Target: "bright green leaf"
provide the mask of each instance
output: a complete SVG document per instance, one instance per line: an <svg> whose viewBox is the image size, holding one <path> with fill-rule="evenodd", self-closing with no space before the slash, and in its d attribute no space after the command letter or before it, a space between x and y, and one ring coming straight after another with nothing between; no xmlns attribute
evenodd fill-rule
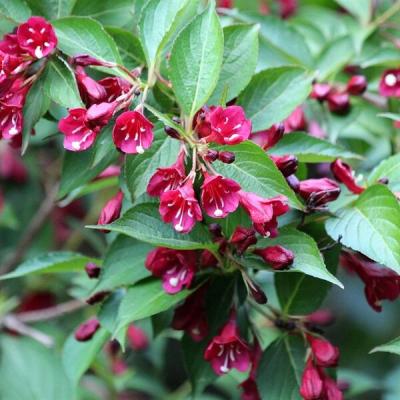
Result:
<svg viewBox="0 0 400 400"><path fill-rule="evenodd" d="M400 355L400 337L397 338L385 344L376 347L370 351L370 353L381 352L386 352L395 354Z"/></svg>
<svg viewBox="0 0 400 400"><path fill-rule="evenodd" d="M388 185L390 189L396 191L400 190L400 154L397 154L386 159L381 162L371 173L368 178L368 184L371 185L375 184L379 179L383 178L387 178L389 182Z"/></svg>

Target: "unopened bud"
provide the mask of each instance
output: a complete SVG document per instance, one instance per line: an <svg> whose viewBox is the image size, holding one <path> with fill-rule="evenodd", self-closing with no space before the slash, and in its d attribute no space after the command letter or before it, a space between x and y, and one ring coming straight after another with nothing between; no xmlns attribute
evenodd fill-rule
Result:
<svg viewBox="0 0 400 400"><path fill-rule="evenodd" d="M225 151L221 151L223 152L219 152L218 157L219 160L224 163L229 164L233 163L235 160L235 155L233 152Z"/></svg>
<svg viewBox="0 0 400 400"><path fill-rule="evenodd" d="M83 323L79 326L75 332L74 336L77 341L89 341L100 327L100 325L99 321L95 318L93 318Z"/></svg>
<svg viewBox="0 0 400 400"><path fill-rule="evenodd" d="M99 277L101 270L101 268L96 264L92 262L88 262L85 266L85 270L87 274L90 279L95 279Z"/></svg>
<svg viewBox="0 0 400 400"><path fill-rule="evenodd" d="M212 162L216 161L218 159L219 153L218 151L213 149L209 149L204 157L207 161Z"/></svg>
<svg viewBox="0 0 400 400"><path fill-rule="evenodd" d="M273 161L277 167L285 177L292 175L296 172L298 165L298 158L293 155L275 156L271 155L270 157Z"/></svg>
<svg viewBox="0 0 400 400"><path fill-rule="evenodd" d="M367 87L367 80L365 76L361 75L353 75L349 80L347 84L347 92L352 95L357 96L361 95L362 94L366 91Z"/></svg>
<svg viewBox="0 0 400 400"><path fill-rule="evenodd" d="M288 269L294 260L294 253L290 250L283 247L279 245L269 246L265 248L261 249L257 249L253 252L263 258L263 260L275 270L283 270Z"/></svg>
<svg viewBox="0 0 400 400"><path fill-rule="evenodd" d="M229 242L235 246L237 254L240 255L246 251L248 247L257 243L257 240L254 228L247 228L238 226L233 233Z"/></svg>
<svg viewBox="0 0 400 400"><path fill-rule="evenodd" d="M165 126L164 129L165 133L169 136L175 139L180 139L180 135L178 131L173 128L169 126Z"/></svg>
<svg viewBox="0 0 400 400"><path fill-rule="evenodd" d="M223 237L222 228L218 223L212 223L208 225L209 232L213 235L213 238L219 238Z"/></svg>
<svg viewBox="0 0 400 400"><path fill-rule="evenodd" d="M329 110L333 113L342 115L347 114L350 110L350 101L349 96L347 93L343 92L334 92L329 94L327 98L328 106Z"/></svg>
<svg viewBox="0 0 400 400"><path fill-rule="evenodd" d="M108 291L99 291L86 300L86 303L90 305L93 305L101 302L111 293Z"/></svg>

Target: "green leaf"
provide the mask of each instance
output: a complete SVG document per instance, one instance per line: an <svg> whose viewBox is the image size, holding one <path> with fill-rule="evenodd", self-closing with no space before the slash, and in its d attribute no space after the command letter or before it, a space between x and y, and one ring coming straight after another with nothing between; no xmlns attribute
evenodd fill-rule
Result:
<svg viewBox="0 0 400 400"><path fill-rule="evenodd" d="M150 0L143 9L141 15L139 22L139 36L146 54L146 58L150 69L154 68L161 50L173 33L175 24L174 23L180 11L186 7L188 0L171 0L167 2L160 0Z"/></svg>
<svg viewBox="0 0 400 400"><path fill-rule="evenodd" d="M106 329L100 328L95 334L91 340L83 342L77 341L74 336L74 331L66 340L63 347L62 358L65 372L73 384L77 385L81 377L90 366L98 353L99 353L111 335Z"/></svg>
<svg viewBox="0 0 400 400"><path fill-rule="evenodd" d="M0 384L0 398L10 400L70 400L75 399L74 391L65 373L60 359L54 350L48 349L33 340L19 337L15 338L8 335L2 335L1 346L1 358L0 373L1 377Z"/></svg>
<svg viewBox="0 0 400 400"><path fill-rule="evenodd" d="M388 185L391 190L396 191L400 190L400 154L398 154L388 158L384 160L373 170L369 176L367 181L369 185L375 184L379 179L384 178L388 178L389 182Z"/></svg>
<svg viewBox="0 0 400 400"><path fill-rule="evenodd" d="M386 352L395 354L400 355L400 337L399 337L387 343L376 347L370 351L370 353L381 352Z"/></svg>
<svg viewBox="0 0 400 400"><path fill-rule="evenodd" d="M337 216L327 220L326 227L328 234L336 241L341 235L341 243L348 247L360 252L372 259L400 273L400 233L398 228L400 225L400 207L396 198L386 186L379 184L370 187L363 192L354 203L338 211Z"/></svg>
<svg viewBox="0 0 400 400"><path fill-rule="evenodd" d="M70 56L81 54L87 54L101 60L111 62L122 63L117 47L111 36L105 31L101 24L91 18L81 17L66 17L53 22L54 27L58 38L58 48L65 53Z"/></svg>
<svg viewBox="0 0 400 400"><path fill-rule="evenodd" d="M237 103L245 109L246 116L252 120L253 128L253 132L259 131L270 127L275 123L282 121L292 113L297 106L304 102L311 90L311 77L302 68L296 67L279 67L265 70L255 75L248 86L240 95Z"/></svg>
<svg viewBox="0 0 400 400"><path fill-rule="evenodd" d="M361 157L356 154L346 150L339 146L324 140L316 138L305 133L295 132L283 136L283 138L268 152L274 155L282 155L291 154L296 156L300 162L311 163L329 162L333 161L337 158L345 159L360 159Z"/></svg>
<svg viewBox="0 0 400 400"><path fill-rule="evenodd" d="M58 252L51 252L28 260L19 265L14 271L0 277L0 280L16 278L30 274L63 272L76 271L83 271L85 264L93 260L92 258L84 256L78 253L63 251Z"/></svg>
<svg viewBox="0 0 400 400"><path fill-rule="evenodd" d="M178 249L210 249L214 250L216 246L211 240L208 230L203 224L197 223L194 229L189 234L182 234L178 233L169 225L162 222L159 213L157 204L151 203L143 203L135 206L127 211L121 218L109 225L97 226L90 226L91 228L100 229L107 229L121 233L156 246L163 246Z"/></svg>
<svg viewBox="0 0 400 400"><path fill-rule="evenodd" d="M46 95L52 100L62 106L68 108L83 107L83 103L79 94L77 84L73 72L67 63L60 57L54 58L48 63L44 83L44 90Z"/></svg>
<svg viewBox="0 0 400 400"><path fill-rule="evenodd" d="M27 94L25 104L23 109L24 123L22 135L23 135L23 140L21 152L24 154L28 147L31 136L32 130L36 124L40 119L47 111L50 105L50 100L44 93L44 88L45 80L43 76L34 83Z"/></svg>
<svg viewBox="0 0 400 400"><path fill-rule="evenodd" d="M370 21L372 14L373 9L373 5L371 0L359 0L355 1L341 0L335 0L339 5L348 11L356 17L362 24L366 25Z"/></svg>
<svg viewBox="0 0 400 400"><path fill-rule="evenodd" d="M127 68L132 69L142 64L145 64L145 57L142 46L139 39L130 32L126 30L120 28L112 27L107 27L106 30L112 37L117 45L123 61L123 63Z"/></svg>
<svg viewBox="0 0 400 400"><path fill-rule="evenodd" d="M235 162L231 164L227 164L221 163L215 164L215 168L219 173L232 179L239 183L243 190L255 193L263 197L272 197L281 194L287 197L291 206L298 209L303 209L302 205L286 182L283 176L272 161L259 146L249 141L233 146L222 146L217 148L220 150L231 151L235 153Z"/></svg>
<svg viewBox="0 0 400 400"><path fill-rule="evenodd" d="M225 102L229 101L238 96L241 91L248 85L255 70L257 64L258 54L258 37L259 25L232 25L224 28L224 48L223 61L219 78L217 85L209 101L209 104L219 104L223 93L227 90Z"/></svg>
<svg viewBox="0 0 400 400"><path fill-rule="evenodd" d="M26 21L31 15L31 10L23 0L2 0L0 3L0 19L6 19L16 24L22 23Z"/></svg>
<svg viewBox="0 0 400 400"><path fill-rule="evenodd" d="M163 129L159 129L154 132L155 135L152 147L142 154L131 156L127 156L125 164L125 174L128 188L131 194L133 201L145 193L147 186L151 177L156 171L157 168L167 167L176 161L180 146L179 141L173 139L169 137L164 133Z"/></svg>
<svg viewBox="0 0 400 400"><path fill-rule="evenodd" d="M34 15L41 15L50 20L56 19L70 15L73 7L77 0L27 0L28 4L32 10Z"/></svg>
<svg viewBox="0 0 400 400"><path fill-rule="evenodd" d="M149 276L150 272L145 268L144 264L147 254L152 248L146 244L138 242L129 237L120 235L116 238L110 247L104 259L102 270L98 283L94 290L94 292L111 290L121 286L133 285L140 280Z"/></svg>
<svg viewBox="0 0 400 400"><path fill-rule="evenodd" d="M262 400L301 400L299 389L305 362L305 353L304 342L300 337L286 335L281 339L276 341L264 352L257 370L257 383Z"/></svg>
<svg viewBox="0 0 400 400"><path fill-rule="evenodd" d="M116 332L115 332L114 336L118 334L119 331L123 330L132 322L140 320L165 311L184 299L192 292L188 290L184 290L174 295L167 294L163 289L160 279L147 279L129 288L120 305L118 312Z"/></svg>
<svg viewBox="0 0 400 400"><path fill-rule="evenodd" d="M204 12L196 17L180 34L175 41L174 45L171 52L170 65L170 77L176 97L184 113L189 117L193 117L197 110L205 104L212 93L217 83L222 63L223 51L223 32L218 18L212 5L210 5Z"/></svg>

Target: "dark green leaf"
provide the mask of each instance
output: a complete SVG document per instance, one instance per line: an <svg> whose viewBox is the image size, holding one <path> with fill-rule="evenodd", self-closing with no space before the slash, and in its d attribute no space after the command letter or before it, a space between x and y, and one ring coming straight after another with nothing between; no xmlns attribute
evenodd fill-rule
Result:
<svg viewBox="0 0 400 400"><path fill-rule="evenodd" d="M0 19L6 19L16 24L24 22L29 18L31 14L31 10L23 0L2 0L0 3Z"/></svg>
<svg viewBox="0 0 400 400"><path fill-rule="evenodd" d="M28 5L30 6L32 10L34 15L42 15L50 20L56 19L70 15L73 7L77 0L27 0Z"/></svg>
<svg viewBox="0 0 400 400"><path fill-rule="evenodd" d="M171 52L170 65L170 77L176 97L184 113L189 117L193 117L197 110L205 104L216 86L222 63L223 51L223 35L219 20L212 5L210 5L204 12L196 17L180 34L175 41L174 45Z"/></svg>
<svg viewBox="0 0 400 400"><path fill-rule="evenodd" d="M238 101L238 105L242 106L245 110L247 118L251 118L253 125L253 132L259 131L270 127L275 123L280 122L290 115L298 105L304 102L311 90L311 77L302 68L294 67L280 67L266 70L255 75L248 86L240 95Z"/></svg>

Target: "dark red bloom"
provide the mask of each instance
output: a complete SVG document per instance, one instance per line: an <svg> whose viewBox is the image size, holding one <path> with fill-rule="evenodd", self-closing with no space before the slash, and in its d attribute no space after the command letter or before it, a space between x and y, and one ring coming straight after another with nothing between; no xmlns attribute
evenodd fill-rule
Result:
<svg viewBox="0 0 400 400"><path fill-rule="evenodd" d="M343 394L338 385L333 379L326 375L324 377L324 400L342 400L344 399Z"/></svg>
<svg viewBox="0 0 400 400"><path fill-rule="evenodd" d="M300 105L289 115L284 122L285 132L288 133L294 131L302 131L306 130L307 126L307 123L303 109Z"/></svg>
<svg viewBox="0 0 400 400"><path fill-rule="evenodd" d="M53 51L57 45L57 38L54 30L51 24L41 17L31 17L24 23L19 26L17 32L17 38L20 48L27 51L32 56L38 59L45 57Z"/></svg>
<svg viewBox="0 0 400 400"><path fill-rule="evenodd" d="M285 177L292 175L296 172L298 165L298 160L296 156L292 155L288 155L278 156L270 155L270 157L273 161L277 167Z"/></svg>
<svg viewBox="0 0 400 400"><path fill-rule="evenodd" d="M176 189L167 191L161 194L159 211L164 222L171 223L176 231L182 233L187 233L191 231L196 223L196 221L202 221L202 215L200 207L194 193L192 180L188 179L186 183Z"/></svg>
<svg viewBox="0 0 400 400"><path fill-rule="evenodd" d="M254 228L246 228L238 225L233 233L229 241L236 248L236 252L240 255L246 251L248 247L257 243L257 240Z"/></svg>
<svg viewBox="0 0 400 400"><path fill-rule="evenodd" d="M323 367L336 367L338 362L339 357L340 355L338 347L332 345L327 339L322 339L309 335L308 334L307 339L310 344L312 353L315 361L318 366Z"/></svg>
<svg viewBox="0 0 400 400"><path fill-rule="evenodd" d="M185 177L185 167L184 162L185 156L185 152L181 150L175 163L168 167L162 168L158 168L157 170L150 179L147 188L147 194L151 196L157 197L161 196L165 192L177 189L183 181Z"/></svg>
<svg viewBox="0 0 400 400"><path fill-rule="evenodd" d="M239 184L232 180L221 175L209 175L208 173L204 173L204 182L201 188L202 191L201 196L201 200L202 206L208 216L215 218L225 218L230 213L234 212L239 207L239 197L238 193L241 188Z"/></svg>
<svg viewBox="0 0 400 400"><path fill-rule="evenodd" d="M194 277L196 269L196 252L192 251L181 251L162 247L158 247L149 253L146 259L145 266L154 276L162 278L164 290L170 294L174 294L182 290L189 287Z"/></svg>
<svg viewBox="0 0 400 400"><path fill-rule="evenodd" d="M328 106L329 110L333 113L342 115L348 113L350 110L350 101L349 94L345 92L340 92L333 90L329 93L329 94L327 98Z"/></svg>
<svg viewBox="0 0 400 400"><path fill-rule="evenodd" d="M21 108L5 106L0 105L0 137L3 137L5 139L12 139L16 137L22 133L23 125L23 116Z"/></svg>
<svg viewBox="0 0 400 400"><path fill-rule="evenodd" d="M239 385L242 389L241 400L261 400L255 379L251 377L249 377Z"/></svg>
<svg viewBox="0 0 400 400"><path fill-rule="evenodd" d="M324 383L319 371L313 364L310 357L307 362L306 366L303 372L301 384L300 389L300 393L304 400L319 400L323 399L323 392L324 386L323 388Z"/></svg>
<svg viewBox="0 0 400 400"><path fill-rule="evenodd" d="M400 97L400 69L391 69L384 72L380 81L379 87L379 91L382 96L389 97Z"/></svg>
<svg viewBox="0 0 400 400"><path fill-rule="evenodd" d="M127 331L127 338L129 343L133 350L137 351L146 349L147 348L149 344L149 340L145 332L139 327L133 324L130 324Z"/></svg>
<svg viewBox="0 0 400 400"><path fill-rule="evenodd" d="M176 308L172 322L173 329L179 330L183 330L189 334L193 340L197 342L203 340L208 334L208 324L205 309L205 287L203 286L188 297L183 304Z"/></svg>
<svg viewBox="0 0 400 400"><path fill-rule="evenodd" d="M336 180L344 184L349 190L355 194L359 194L363 192L365 188L358 185L355 180L355 174L352 168L348 164L344 162L337 158L331 165L331 170Z"/></svg>
<svg viewBox="0 0 400 400"><path fill-rule="evenodd" d="M277 217L285 213L289 210L287 203L287 198L284 196L279 196L269 199L265 199L253 193L241 191L239 192L240 198L240 203L241 205L249 215L257 232L264 236L275 237L277 234Z"/></svg>
<svg viewBox="0 0 400 400"><path fill-rule="evenodd" d="M281 270L288 269L291 264L293 263L294 259L294 253L290 250L283 247L279 245L269 246L262 249L257 249L253 252L258 255L261 256L266 263L270 265L273 269L277 270Z"/></svg>
<svg viewBox="0 0 400 400"><path fill-rule="evenodd" d="M234 153L229 151L220 151L218 154L218 160L224 163L229 164L233 163L235 161L235 157L236 158Z"/></svg>
<svg viewBox="0 0 400 400"><path fill-rule="evenodd" d="M98 225L106 225L111 223L120 217L121 210L122 208L123 194L120 190L116 195L107 202L101 211L98 221Z"/></svg>
<svg viewBox="0 0 400 400"><path fill-rule="evenodd" d="M266 130L253 133L250 139L261 147L265 150L267 150L272 147L283 137L285 130L285 124L274 124L272 127Z"/></svg>
<svg viewBox="0 0 400 400"><path fill-rule="evenodd" d="M238 328L236 322L235 316L231 316L230 320L227 323L221 330L218 336L215 336L208 345L205 351L204 356L205 360L210 362L213 369L218 376L229 372L233 368L234 368L241 372L245 371L249 368L251 359L250 349L246 342L239 336Z"/></svg>
<svg viewBox="0 0 400 400"><path fill-rule="evenodd" d="M327 203L336 200L340 194L340 188L338 184L332 180L328 178L321 178L319 179L312 179L304 180L300 182L299 190L299 194L305 199L310 207L317 208L323 206Z"/></svg>
<svg viewBox="0 0 400 400"><path fill-rule="evenodd" d="M351 95L358 96L362 94L366 91L367 87L367 80L365 76L361 75L353 75L349 80L347 84L347 92Z"/></svg>
<svg viewBox="0 0 400 400"><path fill-rule="evenodd" d="M85 266L85 270L87 274L90 279L95 279L99 277L101 270L101 268L96 264L92 262L88 262Z"/></svg>
<svg viewBox="0 0 400 400"><path fill-rule="evenodd" d="M388 300L393 301L400 296L400 275L393 271L365 257L358 253L344 252L341 253L340 261L341 265L351 271L356 273L361 278L365 285L365 293L368 303L374 310L378 312L382 311L381 300Z"/></svg>
<svg viewBox="0 0 400 400"><path fill-rule="evenodd" d="M99 322L96 318L93 318L83 323L76 329L75 334L75 339L78 341L89 341L100 327L100 323Z"/></svg>
<svg viewBox="0 0 400 400"><path fill-rule="evenodd" d="M121 150L122 152L130 154L140 154L150 147L153 141L154 136L152 131L153 125L140 111L126 111L117 117L113 131L113 140L117 148Z"/></svg>
<svg viewBox="0 0 400 400"><path fill-rule="evenodd" d="M117 101L120 97L129 92L132 86L129 82L124 79L120 77L108 77L101 79L98 83L104 87L106 94L106 98L103 100L109 102Z"/></svg>
<svg viewBox="0 0 400 400"><path fill-rule="evenodd" d="M27 170L21 159L21 157L15 150L8 146L0 144L0 178L11 181L17 183L24 183L28 177Z"/></svg>
<svg viewBox="0 0 400 400"><path fill-rule="evenodd" d="M314 83L313 86L312 93L311 91L310 97L317 100L321 102L327 99L327 97L330 92L332 88L330 84L328 83Z"/></svg>
<svg viewBox="0 0 400 400"><path fill-rule="evenodd" d="M0 51L7 54L18 57L24 56L28 55L25 50L22 49L19 45L17 35L16 33L11 33L4 35L2 40L0 40Z"/></svg>

